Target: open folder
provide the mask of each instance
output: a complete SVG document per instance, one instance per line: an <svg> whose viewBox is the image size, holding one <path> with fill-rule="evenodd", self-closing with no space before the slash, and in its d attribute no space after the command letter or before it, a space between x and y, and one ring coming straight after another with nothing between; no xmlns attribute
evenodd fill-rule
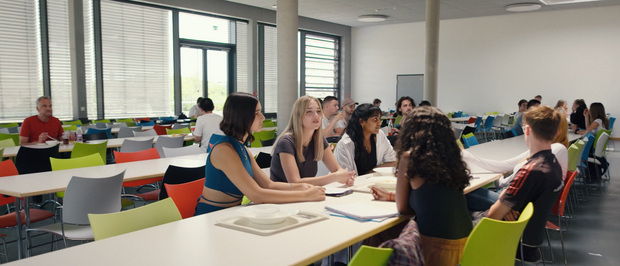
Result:
<svg viewBox="0 0 620 266"><path fill-rule="evenodd" d="M363 203L350 203L352 204L336 205L330 206L326 206L327 210L338 214L360 220L368 220L385 218L394 217L399 215L398 211L394 210L390 210L378 207Z"/></svg>

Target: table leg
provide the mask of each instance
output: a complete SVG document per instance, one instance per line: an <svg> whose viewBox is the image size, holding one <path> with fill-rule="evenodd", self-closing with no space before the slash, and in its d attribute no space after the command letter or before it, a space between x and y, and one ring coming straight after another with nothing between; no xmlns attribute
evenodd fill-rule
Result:
<svg viewBox="0 0 620 266"><path fill-rule="evenodd" d="M17 230L17 245L18 259L22 259L22 237L21 232L22 228L21 223L21 201L19 197L15 197L15 208L16 218L17 226L16 224Z"/></svg>
<svg viewBox="0 0 620 266"><path fill-rule="evenodd" d="M30 226L30 220L29 205L29 201L27 196L25 199L25 208L24 206L25 219L26 227L25 225L26 243L25 241L26 247L26 258L30 257L31 254L30 253L31 251L29 247L30 243L30 239L29 235L27 231Z"/></svg>

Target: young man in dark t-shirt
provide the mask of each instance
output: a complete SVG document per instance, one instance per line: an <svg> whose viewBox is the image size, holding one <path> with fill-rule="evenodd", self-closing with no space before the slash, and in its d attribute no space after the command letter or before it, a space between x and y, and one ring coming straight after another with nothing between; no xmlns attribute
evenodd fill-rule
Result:
<svg viewBox="0 0 620 266"><path fill-rule="evenodd" d="M514 221L529 202L535 202L543 193L550 192L558 192L563 188L562 173L561 167L555 156L551 151L551 145L554 138L558 132L558 128L561 116L556 114L556 111L547 106L541 106L530 109L523 116L524 125L523 130L525 137L525 141L529 148L531 156L527 160L526 164L515 174L515 178L501 194L497 202L492 205L488 212L488 217L493 219ZM536 261L541 257L537 252L537 248L531 248L524 246L525 261ZM529 257L528 258L528 254L533 254ZM537 212L536 208L533 212Z"/></svg>

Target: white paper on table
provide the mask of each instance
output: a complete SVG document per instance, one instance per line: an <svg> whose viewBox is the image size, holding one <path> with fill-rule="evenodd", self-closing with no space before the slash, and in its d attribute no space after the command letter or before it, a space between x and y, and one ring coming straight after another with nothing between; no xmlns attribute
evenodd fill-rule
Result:
<svg viewBox="0 0 620 266"><path fill-rule="evenodd" d="M382 208L359 202L354 203L339 205L326 206L326 209L335 213L362 220L392 217L399 215L398 211L394 210L390 210Z"/></svg>

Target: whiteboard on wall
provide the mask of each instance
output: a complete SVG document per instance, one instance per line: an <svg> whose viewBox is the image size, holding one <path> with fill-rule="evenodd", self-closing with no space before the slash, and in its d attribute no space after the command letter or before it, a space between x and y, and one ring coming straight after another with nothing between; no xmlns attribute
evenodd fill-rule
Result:
<svg viewBox="0 0 620 266"><path fill-rule="evenodd" d="M397 88L396 101L403 96L408 96L414 99L416 106L424 99L424 74L405 74L403 75L397 75Z"/></svg>

